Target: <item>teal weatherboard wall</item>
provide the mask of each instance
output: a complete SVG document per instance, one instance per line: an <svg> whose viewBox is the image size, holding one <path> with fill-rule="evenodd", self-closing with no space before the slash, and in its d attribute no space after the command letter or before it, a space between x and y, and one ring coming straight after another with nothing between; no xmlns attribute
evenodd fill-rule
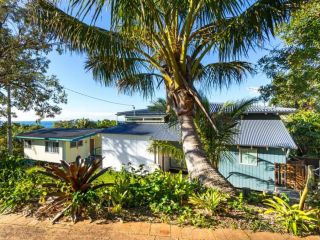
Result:
<svg viewBox="0 0 320 240"><path fill-rule="evenodd" d="M263 148L259 147L255 149L257 149L258 161L257 165L245 165L240 163L239 151L237 147L233 146L230 149L230 155L227 157L222 157L222 158L219 164L219 172L234 186L238 188L249 188L254 190L263 191L274 191L275 174L274 173L274 163L286 163L286 151L280 148Z"/></svg>

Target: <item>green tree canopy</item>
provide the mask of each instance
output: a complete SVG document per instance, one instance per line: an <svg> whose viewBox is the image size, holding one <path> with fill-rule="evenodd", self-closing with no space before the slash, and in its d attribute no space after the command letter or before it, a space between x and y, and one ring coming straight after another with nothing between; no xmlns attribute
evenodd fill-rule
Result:
<svg viewBox="0 0 320 240"><path fill-rule="evenodd" d="M56 76L47 76L46 72L48 68L49 61L45 56L53 49L53 43L50 42L48 36L41 33L36 26L30 23L30 16L27 5L25 5L19 1L15 0L13 1L3 1L0 5L0 116L7 118L8 136L8 149L11 153L12 145L11 116L15 116L13 110L27 111L32 110L41 118L52 117L60 113L61 109L59 103L66 103L66 95Z"/></svg>
<svg viewBox="0 0 320 240"><path fill-rule="evenodd" d="M106 128L111 127L117 125L117 123L115 120L111 120L105 119L103 120L93 121L89 119L83 118L84 119L79 119L63 121L55 121L53 127L56 128Z"/></svg>
<svg viewBox="0 0 320 240"><path fill-rule="evenodd" d="M320 157L320 113L308 110L302 110L290 116L286 119L286 123L288 130L289 130L298 146L298 156L303 156Z"/></svg>
<svg viewBox="0 0 320 240"><path fill-rule="evenodd" d="M272 84L259 88L262 95L266 100L271 99L271 103L289 107L296 107L308 109L319 109L320 89L320 18L319 14L320 10L320 0L308 1L301 9L294 12L290 22L282 26L279 31L279 35L284 42L284 47L280 49L276 49L271 51L270 55L266 56L259 61L261 68L272 80Z"/></svg>

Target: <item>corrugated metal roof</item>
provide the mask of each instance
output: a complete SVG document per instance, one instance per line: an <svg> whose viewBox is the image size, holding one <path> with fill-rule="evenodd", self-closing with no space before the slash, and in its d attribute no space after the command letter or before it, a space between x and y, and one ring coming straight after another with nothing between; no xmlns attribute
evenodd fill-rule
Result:
<svg viewBox="0 0 320 240"><path fill-rule="evenodd" d="M234 145L261 147L287 148L296 149L297 147L288 131L280 119L254 120L240 120L238 126L237 134L234 136L233 141ZM128 124L121 124L111 128L106 129L101 133L112 134L118 134L141 135L150 136L153 140L176 141L181 141L181 137L180 130L176 127L171 127L167 124L141 124L132 123Z"/></svg>
<svg viewBox="0 0 320 240"><path fill-rule="evenodd" d="M150 116L148 115L155 116L165 116L166 114L167 113L156 111L152 111L148 109L136 109L138 110L127 111L121 112L119 112L115 115L122 116L120 115L131 116Z"/></svg>
<svg viewBox="0 0 320 240"><path fill-rule="evenodd" d="M274 107L273 107L257 105L251 105L246 112L247 114L252 113L252 114L257 113L268 113L283 114L287 114L296 112L295 108ZM159 116L165 116L166 114L167 113L156 111L151 111L148 109L138 109L136 110L120 112L119 112L115 115L122 116L120 115L131 116L148 116L152 115ZM211 112L216 112L220 110L224 103L211 103Z"/></svg>
<svg viewBox="0 0 320 240"><path fill-rule="evenodd" d="M288 114L296 112L296 109L294 108L275 107L273 107L257 105L253 105L249 107L245 113L249 114L262 113L267 113L284 114ZM225 103L212 103L211 106L211 112L217 112L221 109L224 104ZM228 108L227 109L228 111Z"/></svg>
<svg viewBox="0 0 320 240"><path fill-rule="evenodd" d="M238 134L234 135L233 141L235 145L248 146L273 147L278 148L283 148L296 149L297 147L291 136L285 126L283 122L279 119L275 119L261 120L256 119L254 120L240 120L237 126L238 130Z"/></svg>
<svg viewBox="0 0 320 240"><path fill-rule="evenodd" d="M179 130L175 127L169 127L169 125L164 123L156 124L131 123L127 124L120 124L117 126L105 129L102 133L109 134L119 134L138 135L149 136L153 139L155 140L172 141L180 141L180 137Z"/></svg>
<svg viewBox="0 0 320 240"><path fill-rule="evenodd" d="M50 140L50 139L54 140L55 139L59 140L74 141L87 137L94 135L102 131L102 129L86 129L66 128L44 128L36 130L25 133L17 134L16 138L25 139L46 139Z"/></svg>

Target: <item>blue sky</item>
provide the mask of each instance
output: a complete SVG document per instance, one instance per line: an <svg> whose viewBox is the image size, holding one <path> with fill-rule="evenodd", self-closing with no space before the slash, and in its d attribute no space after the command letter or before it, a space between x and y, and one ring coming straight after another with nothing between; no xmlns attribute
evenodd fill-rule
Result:
<svg viewBox="0 0 320 240"><path fill-rule="evenodd" d="M66 53L60 55L56 52L52 52L47 56L51 61L49 68L48 74L57 76L63 86L85 94L111 101L134 105L136 109L143 108L149 105L152 101L151 99L145 99L137 93L136 95L130 96L119 94L116 88L103 86L99 83L94 81L90 72L85 72L84 67L85 55ZM78 118L89 118L93 120L104 119L116 119L115 113L119 111L131 110L131 106L123 106L111 104L88 98L66 90L68 97L68 103L65 105L61 105L62 109L62 113L53 119L44 119L47 120L68 120ZM235 100L257 96L254 90L255 89L270 82L263 73L259 73L255 75L247 77L246 81L239 85L235 84L228 89L216 90L214 88L208 96L211 101L218 102L224 102L230 100ZM267 49L270 49L279 45L280 41L277 39L272 39L269 43L265 44L265 49L256 49L255 51L250 51L248 59L242 59L252 63L256 63L262 57L268 53ZM32 121L37 119L32 111L28 112L18 112L16 121ZM164 90L158 90L153 100L159 97L164 97ZM214 58L214 56L210 56L205 59L204 63L209 63L211 57Z"/></svg>

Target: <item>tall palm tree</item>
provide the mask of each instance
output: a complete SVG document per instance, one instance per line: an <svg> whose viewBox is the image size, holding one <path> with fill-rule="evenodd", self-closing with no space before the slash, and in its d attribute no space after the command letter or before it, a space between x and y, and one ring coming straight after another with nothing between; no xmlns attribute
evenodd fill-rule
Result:
<svg viewBox="0 0 320 240"><path fill-rule="evenodd" d="M227 86L234 82L241 82L247 73L251 72L252 68L249 63L238 60L241 55L246 55L249 50L261 44L273 34L277 25L287 20L291 9L298 1L284 0L257 0L253 1L245 0L93 0L69 0L65 12L58 8L60 0L34 0L37 21L45 31L52 32L59 39L67 43L72 51L86 53L88 57L86 64L86 69L91 70L95 79L107 86L117 86L120 92L127 93L139 92L145 97L152 96L155 88L163 86L167 94L167 101L178 117L181 124L182 138L182 144L190 177L199 179L204 185L213 186L227 186L225 181L208 163L197 133L194 123L194 106L200 107L210 121L214 128L214 125L200 100L199 95L195 86L201 86L208 90L213 88ZM110 21L110 28L98 27L96 23L99 18L99 25ZM204 58L212 55L210 64L204 65Z"/></svg>

